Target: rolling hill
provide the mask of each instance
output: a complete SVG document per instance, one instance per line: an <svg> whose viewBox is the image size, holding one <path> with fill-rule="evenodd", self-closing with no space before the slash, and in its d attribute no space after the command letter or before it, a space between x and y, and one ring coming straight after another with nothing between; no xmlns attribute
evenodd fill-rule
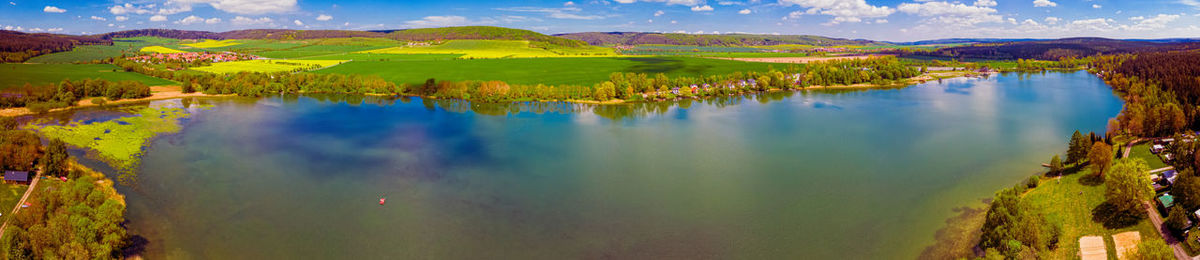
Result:
<svg viewBox="0 0 1200 260"><path fill-rule="evenodd" d="M676 45L713 46L765 46L790 44L801 45L824 46L851 45L880 45L881 43L868 40L855 40L805 35L766 35L744 34L721 34L717 35L703 34L659 33L631 32L585 32L581 33L558 34L554 36L583 41L593 45L636 45L653 44Z"/></svg>
<svg viewBox="0 0 1200 260"><path fill-rule="evenodd" d="M1120 40L1103 38L1066 38L1054 40L986 43L946 48L935 51L938 55L975 59L1057 59L1061 57L1081 57L1099 54L1127 53L1152 50L1180 49L1188 48L1189 44L1173 44L1139 41Z"/></svg>

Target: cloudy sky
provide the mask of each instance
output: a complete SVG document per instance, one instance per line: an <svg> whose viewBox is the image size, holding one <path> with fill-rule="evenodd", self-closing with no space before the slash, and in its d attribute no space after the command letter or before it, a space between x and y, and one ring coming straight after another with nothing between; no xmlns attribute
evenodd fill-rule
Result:
<svg viewBox="0 0 1200 260"><path fill-rule="evenodd" d="M711 33L807 34L850 38L903 41L958 37L1047 38L1086 36L1121 38L1155 38L1200 37L1200 0L970 0L954 1L932 0L589 0L561 1L495 1L491 0L429 1L402 0L383 3L371 1L267 0L177 0L53 1L8 0L0 9L0 28L30 32L50 32L72 34L90 34L141 28L165 28L217 31L255 28L322 29L368 30L469 25L489 25L528 29L545 33L596 31L621 31Z"/></svg>

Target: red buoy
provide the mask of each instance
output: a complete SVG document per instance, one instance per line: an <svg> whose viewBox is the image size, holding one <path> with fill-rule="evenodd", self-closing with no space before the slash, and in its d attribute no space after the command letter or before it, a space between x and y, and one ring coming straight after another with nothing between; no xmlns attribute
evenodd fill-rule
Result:
<svg viewBox="0 0 1200 260"><path fill-rule="evenodd" d="M380 205L384 205L386 200L386 198L380 198L379 203Z"/></svg>

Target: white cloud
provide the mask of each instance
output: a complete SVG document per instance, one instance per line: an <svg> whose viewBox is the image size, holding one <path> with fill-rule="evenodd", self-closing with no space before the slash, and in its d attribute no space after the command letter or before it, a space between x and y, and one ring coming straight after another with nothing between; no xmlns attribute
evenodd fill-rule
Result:
<svg viewBox="0 0 1200 260"><path fill-rule="evenodd" d="M167 3L180 5L207 4L213 8L225 12L239 14L255 14L278 13L288 12L296 10L297 4L297 0L168 0Z"/></svg>
<svg viewBox="0 0 1200 260"><path fill-rule="evenodd" d="M49 32L61 32L65 29L61 28L50 28L45 31Z"/></svg>
<svg viewBox="0 0 1200 260"><path fill-rule="evenodd" d="M49 13L65 13L66 11L67 10L63 9L53 6L45 6L43 10L44 12Z"/></svg>
<svg viewBox="0 0 1200 260"><path fill-rule="evenodd" d="M653 15L656 17L660 16L664 14L665 14L665 12L661 10L657 10L659 11L656 11Z"/></svg>
<svg viewBox="0 0 1200 260"><path fill-rule="evenodd" d="M829 15L835 18L826 24L835 24L845 22L861 22L863 18L877 18L889 16L896 10L886 6L873 6L865 2L865 0L780 0L779 3L784 6L790 6L794 5L808 9L802 12L796 11L789 14L790 17L797 18L805 14L813 15L816 14Z"/></svg>
<svg viewBox="0 0 1200 260"><path fill-rule="evenodd" d="M654 2L665 3L668 5L674 5L695 6L700 5L705 2L702 0L613 0L616 2L623 4L630 4L638 1L645 2Z"/></svg>
<svg viewBox="0 0 1200 260"><path fill-rule="evenodd" d="M421 28L436 27L440 27L459 26L477 24L485 24L492 23L492 21L473 21L462 16L428 16L418 20L407 21L403 24L409 27Z"/></svg>
<svg viewBox="0 0 1200 260"><path fill-rule="evenodd" d="M924 17L929 17L923 22L960 26L991 22L1004 22L1003 16L994 14L998 11L992 7L969 5L959 3L937 2L927 2L919 4L913 3L906 3L899 5L896 9L904 13L913 14Z"/></svg>
<svg viewBox="0 0 1200 260"><path fill-rule="evenodd" d="M205 22L207 24L217 24L221 22L223 20L219 18L208 18L210 19L206 19Z"/></svg>
<svg viewBox="0 0 1200 260"><path fill-rule="evenodd" d="M128 17L126 16L116 16L115 15L114 20L119 21L124 21L128 20Z"/></svg>
<svg viewBox="0 0 1200 260"><path fill-rule="evenodd" d="M884 24L889 23L889 20L885 19L876 19L874 22L877 24Z"/></svg>
<svg viewBox="0 0 1200 260"><path fill-rule="evenodd" d="M1048 24L1057 24L1061 19L1057 17L1047 17L1043 20Z"/></svg>
<svg viewBox="0 0 1200 260"><path fill-rule="evenodd" d="M749 14L753 12L749 9L744 9L737 12L740 14Z"/></svg>
<svg viewBox="0 0 1200 260"><path fill-rule="evenodd" d="M167 17L163 15L154 15L149 18L149 21L156 22L158 22L167 21Z"/></svg>
<svg viewBox="0 0 1200 260"><path fill-rule="evenodd" d="M265 25L273 23L273 19L267 17L253 18L249 18L241 16L237 16L231 21L234 25L245 26L250 26Z"/></svg>
<svg viewBox="0 0 1200 260"><path fill-rule="evenodd" d="M1178 3L1184 5L1190 6L1194 8L1200 9L1200 1L1194 0L1179 0Z"/></svg>
<svg viewBox="0 0 1200 260"><path fill-rule="evenodd" d="M144 7L139 7L129 3L122 5L115 5L109 8L109 12L115 15L132 14L147 14L151 12Z"/></svg>
<svg viewBox="0 0 1200 260"><path fill-rule="evenodd" d="M15 2L11 2L10 0L9 4L14 6L17 5Z"/></svg>
<svg viewBox="0 0 1200 260"><path fill-rule="evenodd" d="M107 21L107 19L103 17L95 16L91 16L90 19L100 21Z"/></svg>
<svg viewBox="0 0 1200 260"><path fill-rule="evenodd" d="M735 1L718 1L718 4L723 6L736 5L744 5L744 3Z"/></svg>
<svg viewBox="0 0 1200 260"><path fill-rule="evenodd" d="M162 15L170 15L192 11L191 5L179 5L177 4L170 7L162 8L157 11L157 14Z"/></svg>
<svg viewBox="0 0 1200 260"><path fill-rule="evenodd" d="M1054 7L1058 4L1049 0L1034 0L1033 3L1035 7Z"/></svg>
<svg viewBox="0 0 1200 260"><path fill-rule="evenodd" d="M1137 30L1150 30L1166 28L1167 24L1176 20L1182 16L1175 14L1159 14L1159 15L1147 18L1141 16L1130 18L1133 21L1137 21L1137 23L1130 27L1130 29Z"/></svg>
<svg viewBox="0 0 1200 260"><path fill-rule="evenodd" d="M994 0L978 0L973 4L976 6L990 7L994 7L998 5L998 3Z"/></svg>
<svg viewBox="0 0 1200 260"><path fill-rule="evenodd" d="M1094 4L1093 3L1092 8L1097 9L1103 8L1102 7L1102 6L1098 4Z"/></svg>
<svg viewBox="0 0 1200 260"><path fill-rule="evenodd" d="M573 6L576 4L572 1L568 1L563 4L565 6Z"/></svg>
<svg viewBox="0 0 1200 260"><path fill-rule="evenodd" d="M302 21L298 20L294 20L293 23L298 26L302 26L305 24Z"/></svg>
<svg viewBox="0 0 1200 260"><path fill-rule="evenodd" d="M702 5L704 6L694 6L690 9L694 12L698 12L713 11L713 9L711 6L707 5Z"/></svg>
<svg viewBox="0 0 1200 260"><path fill-rule="evenodd" d="M669 22L672 24L677 24L677 21L673 20Z"/></svg>
<svg viewBox="0 0 1200 260"><path fill-rule="evenodd" d="M329 15L321 14L315 19L318 21L328 21L333 19L333 17Z"/></svg>
<svg viewBox="0 0 1200 260"><path fill-rule="evenodd" d="M196 23L200 23L205 21L205 19L194 15L189 16L175 22L177 24L188 25Z"/></svg>
<svg viewBox="0 0 1200 260"><path fill-rule="evenodd" d="M106 25L109 27L114 27L114 24L110 23Z"/></svg>
<svg viewBox="0 0 1200 260"><path fill-rule="evenodd" d="M524 12L543 13L547 15L547 17L558 19L591 20L603 19L603 16L595 15L582 15L578 13L581 9L575 7L553 8L527 7L511 7L509 8L497 8L495 10L515 12Z"/></svg>

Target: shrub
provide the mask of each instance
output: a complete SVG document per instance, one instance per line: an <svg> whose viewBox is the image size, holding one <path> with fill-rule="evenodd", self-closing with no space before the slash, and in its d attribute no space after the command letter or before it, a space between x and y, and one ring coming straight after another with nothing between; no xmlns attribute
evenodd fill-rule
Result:
<svg viewBox="0 0 1200 260"><path fill-rule="evenodd" d="M100 97L96 97L91 100L91 103L100 106L104 106L107 102L104 98Z"/></svg>

